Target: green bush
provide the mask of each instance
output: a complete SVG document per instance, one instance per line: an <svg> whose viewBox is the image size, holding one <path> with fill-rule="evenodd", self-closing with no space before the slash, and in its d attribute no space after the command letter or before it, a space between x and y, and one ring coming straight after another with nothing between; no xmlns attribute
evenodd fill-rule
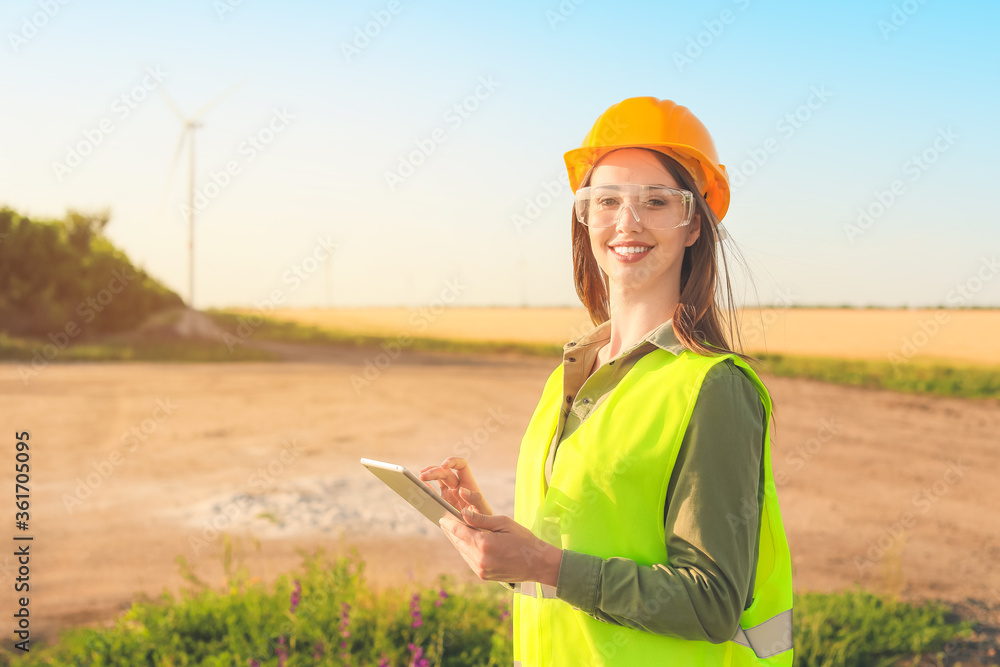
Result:
<svg viewBox="0 0 1000 667"><path fill-rule="evenodd" d="M70 333L74 343L103 334L128 330L138 325L154 312L184 305L179 296L132 263L103 233L111 215L106 211L86 215L70 209L63 220L31 220L6 207L0 207L0 327L14 336L44 336ZM71 323L79 328L67 332L66 327Z"/></svg>
<svg viewBox="0 0 1000 667"><path fill-rule="evenodd" d="M311 556L302 552L304 564L297 573L281 575L271 590L248 576L245 567L232 573L230 543L225 535L226 589L215 591L193 574L182 556L177 558L184 577L192 584L176 599L166 590L159 599L138 601L109 628L77 628L63 632L56 646L34 648L22 657L0 652L0 665L118 667L202 665L212 667L301 667L305 665L452 666L511 665L513 657L510 592L496 584L455 584L448 576L439 577L438 584L373 591L364 580L364 564L356 553L326 563L321 549ZM889 601L859 589L836 594L796 593L794 610L795 664L817 667L885 666L943 649L950 641L970 635L971 621L951 622L947 608L936 602L917 605Z"/></svg>
<svg viewBox="0 0 1000 667"><path fill-rule="evenodd" d="M795 653L795 664L813 667L849 667L854 666L879 667L897 664L902 657L918 657L923 654L941 651L955 638L970 636L974 624L970 621L949 622L950 611L939 602L930 601L920 605L891 601L857 588L849 591L831 594L807 593L795 595L793 616Z"/></svg>
<svg viewBox="0 0 1000 667"><path fill-rule="evenodd" d="M417 665L510 665L513 660L510 594L497 584L456 586L450 578L441 575L438 585L406 590L401 588L374 592L364 582L364 564L356 554L325 563L320 549L312 556L304 555L304 566L298 575L281 575L270 592L260 583L250 583L245 568L228 577L227 591L211 590L188 571L186 576L195 586L183 591L179 600L165 591L159 600L137 602L109 628L77 628L62 633L56 646L33 649L13 662L7 653L0 656L0 664L117 667L203 665L210 667L368 665L410 665L418 656ZM282 651L288 658L279 663ZM179 557L182 570L188 567Z"/></svg>

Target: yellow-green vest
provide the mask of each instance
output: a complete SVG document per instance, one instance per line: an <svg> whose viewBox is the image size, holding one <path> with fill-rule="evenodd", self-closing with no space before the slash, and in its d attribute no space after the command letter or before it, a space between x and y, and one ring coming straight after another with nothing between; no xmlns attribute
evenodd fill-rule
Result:
<svg viewBox="0 0 1000 667"><path fill-rule="evenodd" d="M609 395L561 445L548 487L544 475L545 463L564 400L561 365L550 374L522 441L516 471L515 519L554 546L607 558L626 557L646 566L668 562L663 515L669 478L704 378L713 365L729 358L754 382L767 412L764 429L765 495L760 525L759 554L752 605L743 611L734 639L720 643L681 639L600 621L555 597L552 587L529 581L514 587L514 665L530 666L649 665L706 666L747 665L790 666L792 662L792 586L790 557L772 474L769 429L772 408L769 393L755 372L737 355L703 356L685 349L679 356L658 348L641 357ZM648 600L646 611L651 614L670 600Z"/></svg>

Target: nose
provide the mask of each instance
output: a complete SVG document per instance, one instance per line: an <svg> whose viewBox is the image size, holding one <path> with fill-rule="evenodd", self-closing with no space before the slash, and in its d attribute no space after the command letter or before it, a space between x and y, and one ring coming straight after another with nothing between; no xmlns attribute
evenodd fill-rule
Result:
<svg viewBox="0 0 1000 667"><path fill-rule="evenodd" d="M620 227L625 226L633 227L636 226L641 226L641 222L635 208L632 203L628 203L621 206L618 211L615 218L616 226ZM622 216L622 210L628 209L631 215Z"/></svg>

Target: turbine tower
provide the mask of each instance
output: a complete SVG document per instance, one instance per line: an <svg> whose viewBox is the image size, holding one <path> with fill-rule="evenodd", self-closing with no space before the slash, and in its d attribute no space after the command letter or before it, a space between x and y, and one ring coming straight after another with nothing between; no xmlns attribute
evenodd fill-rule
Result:
<svg viewBox="0 0 1000 667"><path fill-rule="evenodd" d="M175 169L186 139L188 144L189 158L188 190L187 197L188 245L188 307L194 309L194 221L195 215L194 200L195 178L195 130L204 125L197 120L204 114L244 84L240 83L234 86L205 105L190 117L185 117L161 84L159 89L166 102L182 124L182 128L172 160L167 183L168 190Z"/></svg>

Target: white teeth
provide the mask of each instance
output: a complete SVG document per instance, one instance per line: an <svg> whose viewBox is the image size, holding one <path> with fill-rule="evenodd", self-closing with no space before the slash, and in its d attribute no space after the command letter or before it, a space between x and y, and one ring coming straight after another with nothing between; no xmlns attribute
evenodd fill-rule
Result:
<svg viewBox="0 0 1000 667"><path fill-rule="evenodd" d="M643 252L649 250L649 247L640 246L632 247L625 247L619 246L612 249L620 254L633 254Z"/></svg>

